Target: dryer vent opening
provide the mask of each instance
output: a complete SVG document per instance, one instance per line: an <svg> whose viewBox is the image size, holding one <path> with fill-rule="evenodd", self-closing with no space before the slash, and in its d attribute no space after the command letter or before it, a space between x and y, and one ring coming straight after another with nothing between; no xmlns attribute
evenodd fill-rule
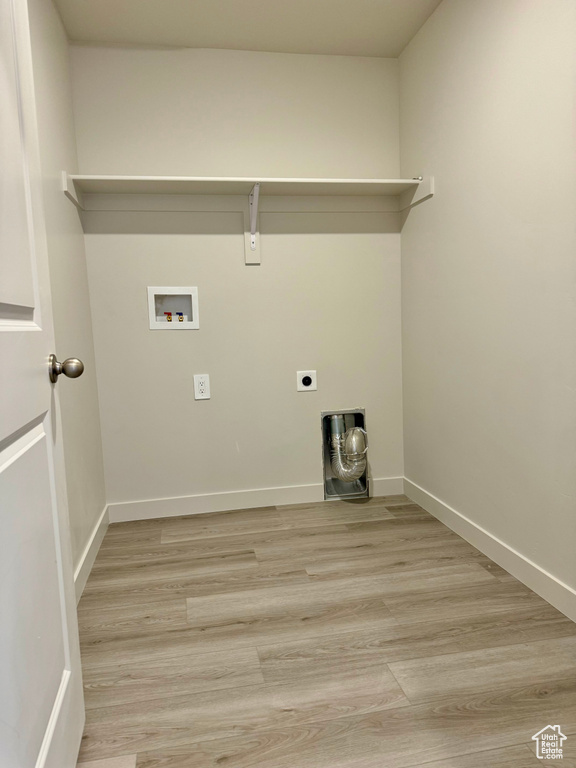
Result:
<svg viewBox="0 0 576 768"><path fill-rule="evenodd" d="M355 409L350 411L322 412L322 423L325 499L359 498L368 496L367 461L367 435L365 427L365 414L363 409Z"/></svg>

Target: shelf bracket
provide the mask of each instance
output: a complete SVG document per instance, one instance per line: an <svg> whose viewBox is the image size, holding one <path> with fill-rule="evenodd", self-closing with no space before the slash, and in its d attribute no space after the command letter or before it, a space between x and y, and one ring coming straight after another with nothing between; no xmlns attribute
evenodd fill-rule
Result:
<svg viewBox="0 0 576 768"><path fill-rule="evenodd" d="M260 187L260 183L256 183L253 188L249 196L250 216L250 231L251 235L250 240L250 249L255 252L256 248L256 228L257 224L258 208Z"/></svg>
<svg viewBox="0 0 576 768"><path fill-rule="evenodd" d="M432 197L435 191L434 176L424 177L420 176L413 179L420 182L415 189L406 191L400 195L400 200L399 211L401 212L410 209L415 206Z"/></svg>
<svg viewBox="0 0 576 768"><path fill-rule="evenodd" d="M62 171L62 190L67 198L81 211L85 210L83 198L81 193L76 188L73 181L69 176L66 171Z"/></svg>
<svg viewBox="0 0 576 768"><path fill-rule="evenodd" d="M248 212L245 216L245 263L249 265L259 265L261 262L260 258L259 235L257 230L258 224L258 211L260 187L260 183L256 182L249 195L248 200Z"/></svg>

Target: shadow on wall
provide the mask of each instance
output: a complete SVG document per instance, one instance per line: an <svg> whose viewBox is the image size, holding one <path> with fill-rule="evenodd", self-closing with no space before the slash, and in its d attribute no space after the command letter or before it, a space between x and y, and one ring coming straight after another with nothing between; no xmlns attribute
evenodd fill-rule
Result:
<svg viewBox="0 0 576 768"><path fill-rule="evenodd" d="M85 234L150 234L173 235L240 235L244 232L242 212L138 211L124 211L86 211L81 214ZM260 217L260 230L262 234L350 234L397 233L401 231L401 214L396 212L380 212L295 212L283 213L261 212Z"/></svg>

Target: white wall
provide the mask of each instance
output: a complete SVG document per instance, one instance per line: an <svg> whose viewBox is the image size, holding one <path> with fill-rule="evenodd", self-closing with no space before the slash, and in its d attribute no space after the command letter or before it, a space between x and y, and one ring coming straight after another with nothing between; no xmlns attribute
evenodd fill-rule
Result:
<svg viewBox="0 0 576 768"><path fill-rule="evenodd" d="M445 0L401 55L401 171L407 177L417 172L436 175L438 194L409 217L402 234L402 287L406 477L553 577L575 588L576 506L576 397L576 241L574 219L576 209L575 72L576 6L572 0Z"/></svg>
<svg viewBox="0 0 576 768"><path fill-rule="evenodd" d="M168 50L103 48L72 46L74 100L80 168L84 174L113 174L329 177L398 177L398 105L397 60L353 57L263 53L238 51L175 49Z"/></svg>
<svg viewBox="0 0 576 768"><path fill-rule="evenodd" d="M86 366L82 377L73 381L62 377L58 384L62 414L68 497L74 566L78 568L105 506L104 479L94 353L83 234L77 213L61 192L61 170L66 169L73 172L77 164L69 72L68 43L60 18L50 0L29 0L36 95L52 297L57 353L60 360L73 356L81 357Z"/></svg>
<svg viewBox="0 0 576 768"><path fill-rule="evenodd" d="M320 414L321 410L365 406L370 428L372 473L376 478L402 476L400 362L399 237L387 234L266 234L266 258L261 268L244 266L241 235L87 235L87 245L101 401L107 484L110 502L314 484L321 483ZM147 330L146 285L196 285L199 289L201 326L199 331L169 332ZM319 392L297 393L296 370L318 369ZM206 372L211 376L212 400L193 401L193 374ZM319 487L306 491L321 499Z"/></svg>
<svg viewBox="0 0 576 768"><path fill-rule="evenodd" d="M115 503L201 494L201 500L111 508L112 517L150 515L321 498L320 411L365 406L370 434L370 459L373 478L400 478L403 473L402 452L399 228L396 214L385 214L376 200L346 202L292 199L278 205L292 206L293 213L261 213L262 266L244 266L242 214L106 212L86 216L86 240L100 394L108 501ZM82 173L397 177L398 171L398 98L395 61L219 51L166 51L77 48L73 55L74 102ZM173 333L148 330L146 295L147 285L196 285L199 289L201 330ZM319 389L317 393L296 393L296 370L318 369ZM193 400L193 373L211 375L212 400L200 403ZM376 492L397 492L402 481L376 484ZM130 202L145 209L149 199ZM221 496L256 489L257 493ZM294 490L266 492L287 486Z"/></svg>

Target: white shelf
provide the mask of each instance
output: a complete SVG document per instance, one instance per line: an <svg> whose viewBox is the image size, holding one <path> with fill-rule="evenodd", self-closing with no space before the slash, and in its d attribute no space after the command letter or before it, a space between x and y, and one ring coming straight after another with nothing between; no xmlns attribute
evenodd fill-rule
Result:
<svg viewBox="0 0 576 768"><path fill-rule="evenodd" d="M304 178L266 178L196 177L130 176L81 175L68 175L67 178L79 194L169 194L192 195L249 195L255 184L260 183L260 195L277 195L290 196L305 195L328 196L336 195L357 196L396 196L411 190L416 190L423 181L416 179L326 179Z"/></svg>
<svg viewBox="0 0 576 768"><path fill-rule="evenodd" d="M80 211L87 211L86 204L94 203L94 196L150 195L161 196L179 195L198 196L233 196L245 198L238 210L244 215L245 264L260 264L260 255L258 224L258 208L260 196L280 196L287 198L300 196L333 197L370 197L391 198L394 212L402 212L433 196L434 192L434 177L407 179L351 179L200 177L72 175L62 172L62 191Z"/></svg>

